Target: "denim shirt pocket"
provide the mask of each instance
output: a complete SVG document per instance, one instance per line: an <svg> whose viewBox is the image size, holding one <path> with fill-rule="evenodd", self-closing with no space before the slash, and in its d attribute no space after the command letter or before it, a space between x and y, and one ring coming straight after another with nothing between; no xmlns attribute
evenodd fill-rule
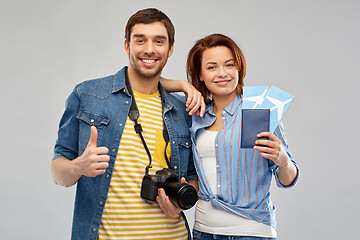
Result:
<svg viewBox="0 0 360 240"><path fill-rule="evenodd" d="M178 137L179 145L186 148L187 148L187 149L191 147L191 140L190 136L180 136Z"/></svg>
<svg viewBox="0 0 360 240"><path fill-rule="evenodd" d="M99 114L86 111L80 111L77 116L77 117L80 121L79 122L79 149L81 154L85 149L88 143L88 141L90 137L90 131L91 133L90 127L94 125L97 129L98 134L97 141L97 145L99 146L101 142L102 138L104 134L105 128L110 122L110 118L103 116Z"/></svg>

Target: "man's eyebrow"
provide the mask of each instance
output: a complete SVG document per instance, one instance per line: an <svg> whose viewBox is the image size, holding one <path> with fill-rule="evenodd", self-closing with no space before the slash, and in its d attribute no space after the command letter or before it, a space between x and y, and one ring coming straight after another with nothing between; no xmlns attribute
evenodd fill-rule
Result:
<svg viewBox="0 0 360 240"><path fill-rule="evenodd" d="M133 36L134 38L138 38L145 37L145 34L134 34ZM167 37L163 35L155 35L154 38L163 39L167 39Z"/></svg>
<svg viewBox="0 0 360 240"><path fill-rule="evenodd" d="M167 39L167 37L163 35L158 35L156 36L155 37L155 38L166 39Z"/></svg>
<svg viewBox="0 0 360 240"><path fill-rule="evenodd" d="M144 34L134 34L133 37L137 38L144 37Z"/></svg>

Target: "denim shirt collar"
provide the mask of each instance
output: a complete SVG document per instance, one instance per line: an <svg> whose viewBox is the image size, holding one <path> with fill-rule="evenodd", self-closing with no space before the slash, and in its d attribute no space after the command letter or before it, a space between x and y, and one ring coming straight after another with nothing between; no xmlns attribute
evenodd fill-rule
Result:
<svg viewBox="0 0 360 240"><path fill-rule="evenodd" d="M115 93L122 90L128 94L130 97L130 95L127 89L126 90L125 76L125 72L126 72L128 67L126 66L125 66L115 74L113 81L113 84L112 93ZM173 108L176 110L178 110L177 109L175 105L169 96L169 94L160 83L159 86L159 90L163 99L164 103L164 113L165 113Z"/></svg>
<svg viewBox="0 0 360 240"><path fill-rule="evenodd" d="M173 102L169 95L170 95L164 88L161 84L159 84L160 92L161 90L161 95L163 99L161 100L163 100L163 104L164 114L168 111L174 108L175 112L177 110L176 106Z"/></svg>
<svg viewBox="0 0 360 240"><path fill-rule="evenodd" d="M113 84L112 93L115 93L121 90L126 89L125 78L125 71L127 70L127 66L125 66L114 75ZM128 95L128 92L127 93Z"/></svg>
<svg viewBox="0 0 360 240"><path fill-rule="evenodd" d="M234 99L224 108L224 112L225 111L232 116L233 116L236 111L237 107L242 103L242 97L236 95ZM213 111L214 103L213 103L206 107L205 113L207 113L213 116L215 116L214 112Z"/></svg>

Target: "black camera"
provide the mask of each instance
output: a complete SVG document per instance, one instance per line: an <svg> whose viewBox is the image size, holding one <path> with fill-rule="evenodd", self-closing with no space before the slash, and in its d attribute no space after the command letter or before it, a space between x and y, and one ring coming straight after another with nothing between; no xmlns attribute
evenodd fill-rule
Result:
<svg viewBox="0 0 360 240"><path fill-rule="evenodd" d="M155 201L158 194L158 188L163 188L166 194L174 205L182 209L186 210L192 207L196 203L197 199L197 194L196 189L192 186L186 183L181 183L178 177L174 171L167 168L163 168L162 170L158 170L154 175L146 174L143 178L141 189L141 198L151 201Z"/></svg>

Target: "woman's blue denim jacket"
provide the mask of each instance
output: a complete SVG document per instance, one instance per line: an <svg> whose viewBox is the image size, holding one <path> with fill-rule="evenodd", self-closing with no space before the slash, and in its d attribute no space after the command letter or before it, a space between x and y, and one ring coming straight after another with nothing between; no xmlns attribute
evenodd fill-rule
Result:
<svg viewBox="0 0 360 240"><path fill-rule="evenodd" d="M131 97L125 86L125 72L127 68L126 66L114 75L94 80L86 81L76 86L74 90L68 98L66 102L66 107L59 126L58 137L54 150L54 155L53 159L60 158L74 159L82 154L86 147L90 136L90 129L91 125L96 126L98 131L97 146L106 146L109 150L110 162L105 174L94 177L89 177L83 176L78 180L75 202L72 232L72 239L97 239L100 224L104 206L106 200L116 156L130 107L131 103ZM191 144L189 129L191 126L191 117L186 113L184 101L172 94L169 94L161 87L162 96L164 101L164 119L170 137L171 151L171 165L179 177L185 177L188 181L197 179L192 157Z"/></svg>

